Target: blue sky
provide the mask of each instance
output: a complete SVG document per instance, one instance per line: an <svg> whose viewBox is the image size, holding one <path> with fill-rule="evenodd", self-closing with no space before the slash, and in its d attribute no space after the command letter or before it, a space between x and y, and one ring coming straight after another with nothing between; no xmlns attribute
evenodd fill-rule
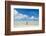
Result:
<svg viewBox="0 0 46 36"><path fill-rule="evenodd" d="M38 17L39 17L39 9L28 9L18 8L13 9L15 10L19 13L23 14L24 15L30 16L31 18L31 16Z"/></svg>

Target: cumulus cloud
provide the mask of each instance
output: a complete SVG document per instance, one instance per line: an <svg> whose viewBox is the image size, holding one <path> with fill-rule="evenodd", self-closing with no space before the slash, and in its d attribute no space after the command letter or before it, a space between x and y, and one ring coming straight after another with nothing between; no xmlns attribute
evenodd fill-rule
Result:
<svg viewBox="0 0 46 36"><path fill-rule="evenodd" d="M15 19L21 19L25 18L30 19L38 19L33 16L29 17L30 16L26 15L20 13L15 10L15 14L14 12L15 16Z"/></svg>
<svg viewBox="0 0 46 36"><path fill-rule="evenodd" d="M32 16L28 18L31 19L39 19L37 18L33 16Z"/></svg>
<svg viewBox="0 0 46 36"><path fill-rule="evenodd" d="M29 17L32 19L34 19L34 16Z"/></svg>
<svg viewBox="0 0 46 36"><path fill-rule="evenodd" d="M14 15L15 13L15 15L19 13L15 10Z"/></svg>
<svg viewBox="0 0 46 36"><path fill-rule="evenodd" d="M20 13L15 10L15 14L14 12L15 16L15 19L27 18L28 16Z"/></svg>

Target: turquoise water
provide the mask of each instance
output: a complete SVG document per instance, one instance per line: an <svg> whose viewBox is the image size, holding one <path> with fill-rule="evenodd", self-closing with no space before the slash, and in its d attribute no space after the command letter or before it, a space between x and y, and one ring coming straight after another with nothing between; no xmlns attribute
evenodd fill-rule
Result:
<svg viewBox="0 0 46 36"><path fill-rule="evenodd" d="M33 21L31 20L35 21L38 21L40 19L31 19L27 18L29 19L16 19L13 21Z"/></svg>

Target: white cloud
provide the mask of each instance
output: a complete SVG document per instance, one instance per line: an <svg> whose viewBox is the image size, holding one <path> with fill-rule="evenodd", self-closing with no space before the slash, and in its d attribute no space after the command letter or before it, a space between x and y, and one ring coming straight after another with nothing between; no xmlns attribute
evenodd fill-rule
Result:
<svg viewBox="0 0 46 36"><path fill-rule="evenodd" d="M20 19L24 18L33 19L39 19L37 18L36 18L33 16L30 17L26 15L24 15L20 13L15 10L15 19Z"/></svg>
<svg viewBox="0 0 46 36"><path fill-rule="evenodd" d="M15 19L19 19L27 17L25 18L29 17L26 15L22 15L24 14L18 13L15 9Z"/></svg>
<svg viewBox="0 0 46 36"><path fill-rule="evenodd" d="M15 13L15 15L19 13L15 10L14 15Z"/></svg>
<svg viewBox="0 0 46 36"><path fill-rule="evenodd" d="M34 19L34 16L31 16L31 19Z"/></svg>
<svg viewBox="0 0 46 36"><path fill-rule="evenodd" d="M34 19L36 17L32 16L31 15L30 19Z"/></svg>
<svg viewBox="0 0 46 36"><path fill-rule="evenodd" d="M31 16L30 19L39 19L33 16Z"/></svg>

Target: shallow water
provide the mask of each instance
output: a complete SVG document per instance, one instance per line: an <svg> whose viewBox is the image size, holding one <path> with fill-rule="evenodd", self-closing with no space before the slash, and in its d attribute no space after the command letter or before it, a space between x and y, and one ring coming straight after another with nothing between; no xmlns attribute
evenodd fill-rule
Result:
<svg viewBox="0 0 46 36"><path fill-rule="evenodd" d="M39 21L37 20L38 21L31 20L33 21L15 21L14 23L14 27L18 28L21 27L27 27L34 26L38 26L39 25Z"/></svg>

